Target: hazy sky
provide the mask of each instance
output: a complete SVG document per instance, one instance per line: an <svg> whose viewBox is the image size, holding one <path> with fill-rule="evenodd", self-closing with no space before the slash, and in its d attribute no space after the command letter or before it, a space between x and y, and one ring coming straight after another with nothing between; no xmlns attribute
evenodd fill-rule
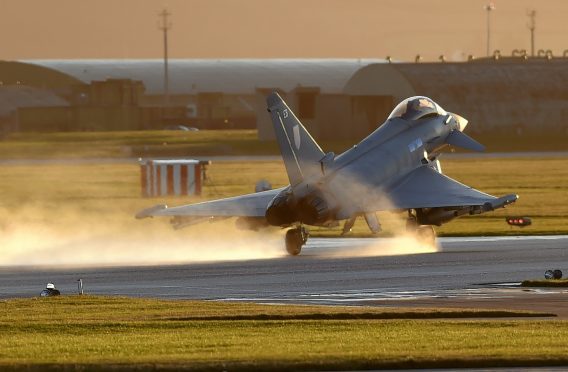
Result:
<svg viewBox="0 0 568 372"><path fill-rule="evenodd" d="M384 58L388 54L398 59L412 60L418 52L428 60L435 60L442 53L450 60L462 59L469 54L484 55L486 46L486 13L482 7L489 1L473 0L168 0L0 0L0 21L1 59L5 60L37 58L48 59L77 58L160 58L162 54L162 36L158 29L158 12L165 6L171 11L170 56L174 58L289 58L304 57ZM494 0L496 8L492 13L492 47L508 54L515 48L530 49L527 9L537 9L536 48L552 49L556 55L568 48L568 0Z"/></svg>

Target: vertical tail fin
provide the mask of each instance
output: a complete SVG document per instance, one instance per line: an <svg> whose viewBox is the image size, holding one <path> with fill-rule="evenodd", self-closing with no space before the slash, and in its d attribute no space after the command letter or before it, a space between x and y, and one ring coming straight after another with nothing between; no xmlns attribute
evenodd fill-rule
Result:
<svg viewBox="0 0 568 372"><path fill-rule="evenodd" d="M324 158L325 154L287 105L277 92L275 92L267 97L267 104L273 124L276 136L285 165L291 185L295 185L300 183L307 177L317 174L321 174L321 166L320 161Z"/></svg>

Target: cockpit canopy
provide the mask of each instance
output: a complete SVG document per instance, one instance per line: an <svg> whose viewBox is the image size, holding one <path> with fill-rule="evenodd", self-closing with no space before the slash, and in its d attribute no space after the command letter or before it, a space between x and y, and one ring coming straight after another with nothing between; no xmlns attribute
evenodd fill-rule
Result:
<svg viewBox="0 0 568 372"><path fill-rule="evenodd" d="M447 115L446 111L429 98L424 96L414 96L404 100L397 105L387 119L396 118L401 118L407 120L414 120L426 117L441 115Z"/></svg>

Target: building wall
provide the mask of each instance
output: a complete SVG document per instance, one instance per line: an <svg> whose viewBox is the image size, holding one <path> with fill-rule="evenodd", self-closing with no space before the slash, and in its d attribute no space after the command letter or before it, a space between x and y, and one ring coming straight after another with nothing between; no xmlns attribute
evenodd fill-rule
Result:
<svg viewBox="0 0 568 372"><path fill-rule="evenodd" d="M141 110L137 107L28 107L18 109L19 124L20 130L26 132L80 131L102 131L135 130L141 129Z"/></svg>
<svg viewBox="0 0 568 372"><path fill-rule="evenodd" d="M372 65L359 70L346 85L346 92L353 95L380 95L391 89L396 102L400 100L402 91L406 96L423 95L430 97L447 110L458 113L469 120L468 132L473 133L489 132L495 133L506 132L535 132L546 130L564 134L568 123L568 59L561 59L549 61L544 59L527 60L509 58L505 59L463 63L404 63L388 65L380 64ZM405 81L403 90L388 85L389 80L385 77L391 74L397 78L390 78L391 83Z"/></svg>
<svg viewBox="0 0 568 372"><path fill-rule="evenodd" d="M70 129L73 116L72 111L67 107L26 107L22 108L19 108L17 114L19 125L19 130L26 132L42 132L65 131Z"/></svg>
<svg viewBox="0 0 568 372"><path fill-rule="evenodd" d="M171 105L167 106L140 106L145 88L141 82L124 79L113 79L104 81L96 81L89 85L77 85L72 88L72 93L69 97L71 106L39 107L22 107L18 108L19 129L23 131L107 131L126 130L163 129L169 125L178 125L187 124L187 107Z"/></svg>
<svg viewBox="0 0 568 372"><path fill-rule="evenodd" d="M270 116L267 110L266 98L270 93L274 91L278 91L281 96L286 100L288 99L286 93L275 88L257 88L256 93L252 102L252 106L254 110L256 117L258 136L259 139L264 141L271 140L275 140L275 136Z"/></svg>
<svg viewBox="0 0 568 372"><path fill-rule="evenodd" d="M257 128L261 140L274 140L274 135L270 118L266 111L266 95L278 90L299 118L317 140L336 141L358 141L383 123L391 109L401 100L414 95L428 95L447 110L458 113L469 120L468 132L521 133L544 131L568 134L568 58L547 59L501 58L462 63L380 63L361 65L348 80L343 76L344 85L340 89L337 78L332 85L326 84L334 74L313 69L302 75L300 64L294 68L294 76L304 76L305 81L292 84L286 79L286 87L265 85L260 81L248 81L255 78L254 68L239 94L238 80L230 80L239 76L220 61L207 65L208 74L216 83L217 91L205 86L208 80L171 95L168 108L164 106L163 95L144 95L144 86L140 81L119 79L72 85L73 80L53 70L19 64L0 64L0 76L9 76L4 72L12 71L23 78L29 73L35 85L47 84L48 89L74 88L66 90L65 96L72 107L35 107L21 108L18 115L22 130L81 130L160 129L171 124L180 124L212 129ZM226 71L226 79L220 79L214 71ZM274 74L265 72L263 79L270 82ZM256 86L254 93L250 93L251 86Z"/></svg>
<svg viewBox="0 0 568 372"><path fill-rule="evenodd" d="M324 95L317 96L316 107L316 120L311 124L317 127L317 135L314 134L314 138L321 140L335 140L354 137L358 135L358 127L351 122L349 97L342 95Z"/></svg>
<svg viewBox="0 0 568 372"><path fill-rule="evenodd" d="M392 110L394 101L392 96L352 96L345 94L315 94L313 117L303 117L298 92L291 92L283 97L292 110L314 138L319 141L357 141L363 139L380 125ZM265 97L263 92L258 94L257 112L259 116L257 121L260 140L274 140L275 136L269 114L266 111Z"/></svg>

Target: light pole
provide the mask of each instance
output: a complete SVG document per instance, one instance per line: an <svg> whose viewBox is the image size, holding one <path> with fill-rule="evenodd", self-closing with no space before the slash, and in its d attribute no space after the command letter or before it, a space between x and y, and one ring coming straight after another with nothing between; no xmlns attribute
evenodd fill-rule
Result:
<svg viewBox="0 0 568 372"><path fill-rule="evenodd" d="M532 11L527 11L527 15L530 19L530 20L527 26L529 28L531 35L531 57L534 57L534 53L535 47L534 39L536 26L536 10L530 10Z"/></svg>
<svg viewBox="0 0 568 372"><path fill-rule="evenodd" d="M491 49L490 42L490 30L491 32L490 26L490 22L491 16L490 18L491 11L495 10L495 5L491 2L484 6L484 8L487 13L487 51L486 53L489 58L490 54L490 47Z"/></svg>
<svg viewBox="0 0 568 372"><path fill-rule="evenodd" d="M163 11L159 13L160 18L161 16L161 21L159 25L159 29L163 31L164 55L164 106L169 106L169 82L168 59L168 31L172 25L168 20L168 17L172 14L167 11L167 9L163 9Z"/></svg>

